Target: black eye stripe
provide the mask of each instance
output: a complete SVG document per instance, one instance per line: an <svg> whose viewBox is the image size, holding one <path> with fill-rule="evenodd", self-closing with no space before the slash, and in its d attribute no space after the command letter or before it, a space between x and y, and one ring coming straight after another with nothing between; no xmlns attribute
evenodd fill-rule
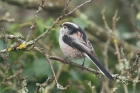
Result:
<svg viewBox="0 0 140 93"><path fill-rule="evenodd" d="M77 28L74 26L70 24L64 24L64 26L66 26L70 31L71 29L71 34L77 32Z"/></svg>
<svg viewBox="0 0 140 93"><path fill-rule="evenodd" d="M86 36L86 35L82 29L80 27L78 28L71 24L64 24L64 26L66 26L70 31L70 33L68 34L72 35L72 34L77 32L78 30L82 35L84 37L82 37L85 42L86 42L87 37Z"/></svg>

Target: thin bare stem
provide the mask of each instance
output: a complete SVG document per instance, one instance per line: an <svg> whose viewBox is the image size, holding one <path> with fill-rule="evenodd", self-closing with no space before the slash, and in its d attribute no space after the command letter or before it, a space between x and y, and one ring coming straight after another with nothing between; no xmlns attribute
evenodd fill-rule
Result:
<svg viewBox="0 0 140 93"><path fill-rule="evenodd" d="M40 4L38 6L38 10L37 10L32 24L30 28L32 29L30 30L28 36L27 34L26 43L29 39L29 38L31 35L36 25L36 22L38 17L38 13L42 11L43 11L44 5L44 0L41 0Z"/></svg>
<svg viewBox="0 0 140 93"><path fill-rule="evenodd" d="M44 53L44 50L38 47L34 47L34 50L42 54L47 60L49 64L52 71L55 82L57 85L57 89L61 90L65 90L69 88L70 86L71 85L67 85L66 87L61 86L58 82L53 68L52 64L49 58L49 57L45 51Z"/></svg>
<svg viewBox="0 0 140 93"><path fill-rule="evenodd" d="M124 89L125 93L129 93L128 90L127 85L123 84Z"/></svg>
<svg viewBox="0 0 140 93"><path fill-rule="evenodd" d="M58 24L59 21L63 18L71 14L77 10L77 9L81 7L85 4L91 2L91 0L88 0L78 6L66 14L64 14L67 8L67 7L71 0L70 0L66 3L66 7L65 5L64 9L62 13L56 20L52 25L51 27L46 30L46 31L36 38L34 39L34 43L35 42L42 38L43 37L45 37L52 28L57 24Z"/></svg>
<svg viewBox="0 0 140 93"><path fill-rule="evenodd" d="M67 0L69 1L67 2L61 15L65 15L66 13L67 8L71 0Z"/></svg>
<svg viewBox="0 0 140 93"><path fill-rule="evenodd" d="M52 77L48 77L46 81L42 84L38 83L36 83L36 87L37 86L34 92L35 93L39 93L39 91L42 87L43 89L48 85L49 81L50 81L54 78L51 76Z"/></svg>
<svg viewBox="0 0 140 93"><path fill-rule="evenodd" d="M45 55L45 57L47 60L49 64L53 74L55 82L56 82L57 85L58 83L58 82L53 68L50 60L48 56L49 55Z"/></svg>
<svg viewBox="0 0 140 93"><path fill-rule="evenodd" d="M112 19L112 25L113 23L112 29L110 28L107 22L104 14L105 12L105 7L102 12L101 11L103 22L104 20L105 27L109 32L113 40L113 41L115 48L118 60L118 62L120 62L120 58L121 59L118 45L118 41L115 35L115 30L116 24L119 19L119 17L117 17L117 15L118 11L116 11Z"/></svg>

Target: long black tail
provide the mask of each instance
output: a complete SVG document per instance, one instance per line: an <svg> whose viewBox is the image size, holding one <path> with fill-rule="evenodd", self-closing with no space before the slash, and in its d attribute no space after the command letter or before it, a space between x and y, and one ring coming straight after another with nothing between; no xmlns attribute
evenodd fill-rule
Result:
<svg viewBox="0 0 140 93"><path fill-rule="evenodd" d="M91 51L91 49L90 49L84 44L80 42L80 41L73 38L67 35L64 35L63 37L63 41L70 46L77 49L85 54L85 56L87 56L98 68L102 73L104 75L108 78L112 80L113 80L113 78L109 73L96 59Z"/></svg>
<svg viewBox="0 0 140 93"><path fill-rule="evenodd" d="M111 80L113 80L113 78L107 70L96 60L93 56L89 54L85 54L86 56L87 57L93 62L102 73L104 75Z"/></svg>

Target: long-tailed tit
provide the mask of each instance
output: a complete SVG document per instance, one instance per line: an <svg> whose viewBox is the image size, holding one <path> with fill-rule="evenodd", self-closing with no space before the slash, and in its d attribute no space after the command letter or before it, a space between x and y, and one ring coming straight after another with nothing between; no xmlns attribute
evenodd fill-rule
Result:
<svg viewBox="0 0 140 93"><path fill-rule="evenodd" d="M102 73L104 75L108 78L112 80L113 80L113 78L110 74L99 62L96 54L90 42L87 38L85 33L84 32L80 27L73 23L69 22L64 22L64 23L60 25L60 32L59 41L60 47L65 56L68 58L76 59L88 57L97 67Z"/></svg>

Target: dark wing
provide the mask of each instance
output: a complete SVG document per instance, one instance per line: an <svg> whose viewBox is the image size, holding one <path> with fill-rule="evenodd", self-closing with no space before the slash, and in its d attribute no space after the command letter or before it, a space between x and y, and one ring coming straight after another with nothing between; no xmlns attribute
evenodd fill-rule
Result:
<svg viewBox="0 0 140 93"><path fill-rule="evenodd" d="M79 50L79 51L84 52L85 56L87 56L97 67L102 73L104 75L110 79L113 80L113 78L109 73L98 61L94 56L93 54L87 46L84 46L86 45L80 42L80 41L73 38L67 35L64 35L63 37L63 41L70 46Z"/></svg>
<svg viewBox="0 0 140 93"><path fill-rule="evenodd" d="M96 52L95 52L93 47L89 40L87 39L86 38L87 45L86 45L91 51L93 55L96 59L98 61L99 61L98 56L97 58Z"/></svg>

